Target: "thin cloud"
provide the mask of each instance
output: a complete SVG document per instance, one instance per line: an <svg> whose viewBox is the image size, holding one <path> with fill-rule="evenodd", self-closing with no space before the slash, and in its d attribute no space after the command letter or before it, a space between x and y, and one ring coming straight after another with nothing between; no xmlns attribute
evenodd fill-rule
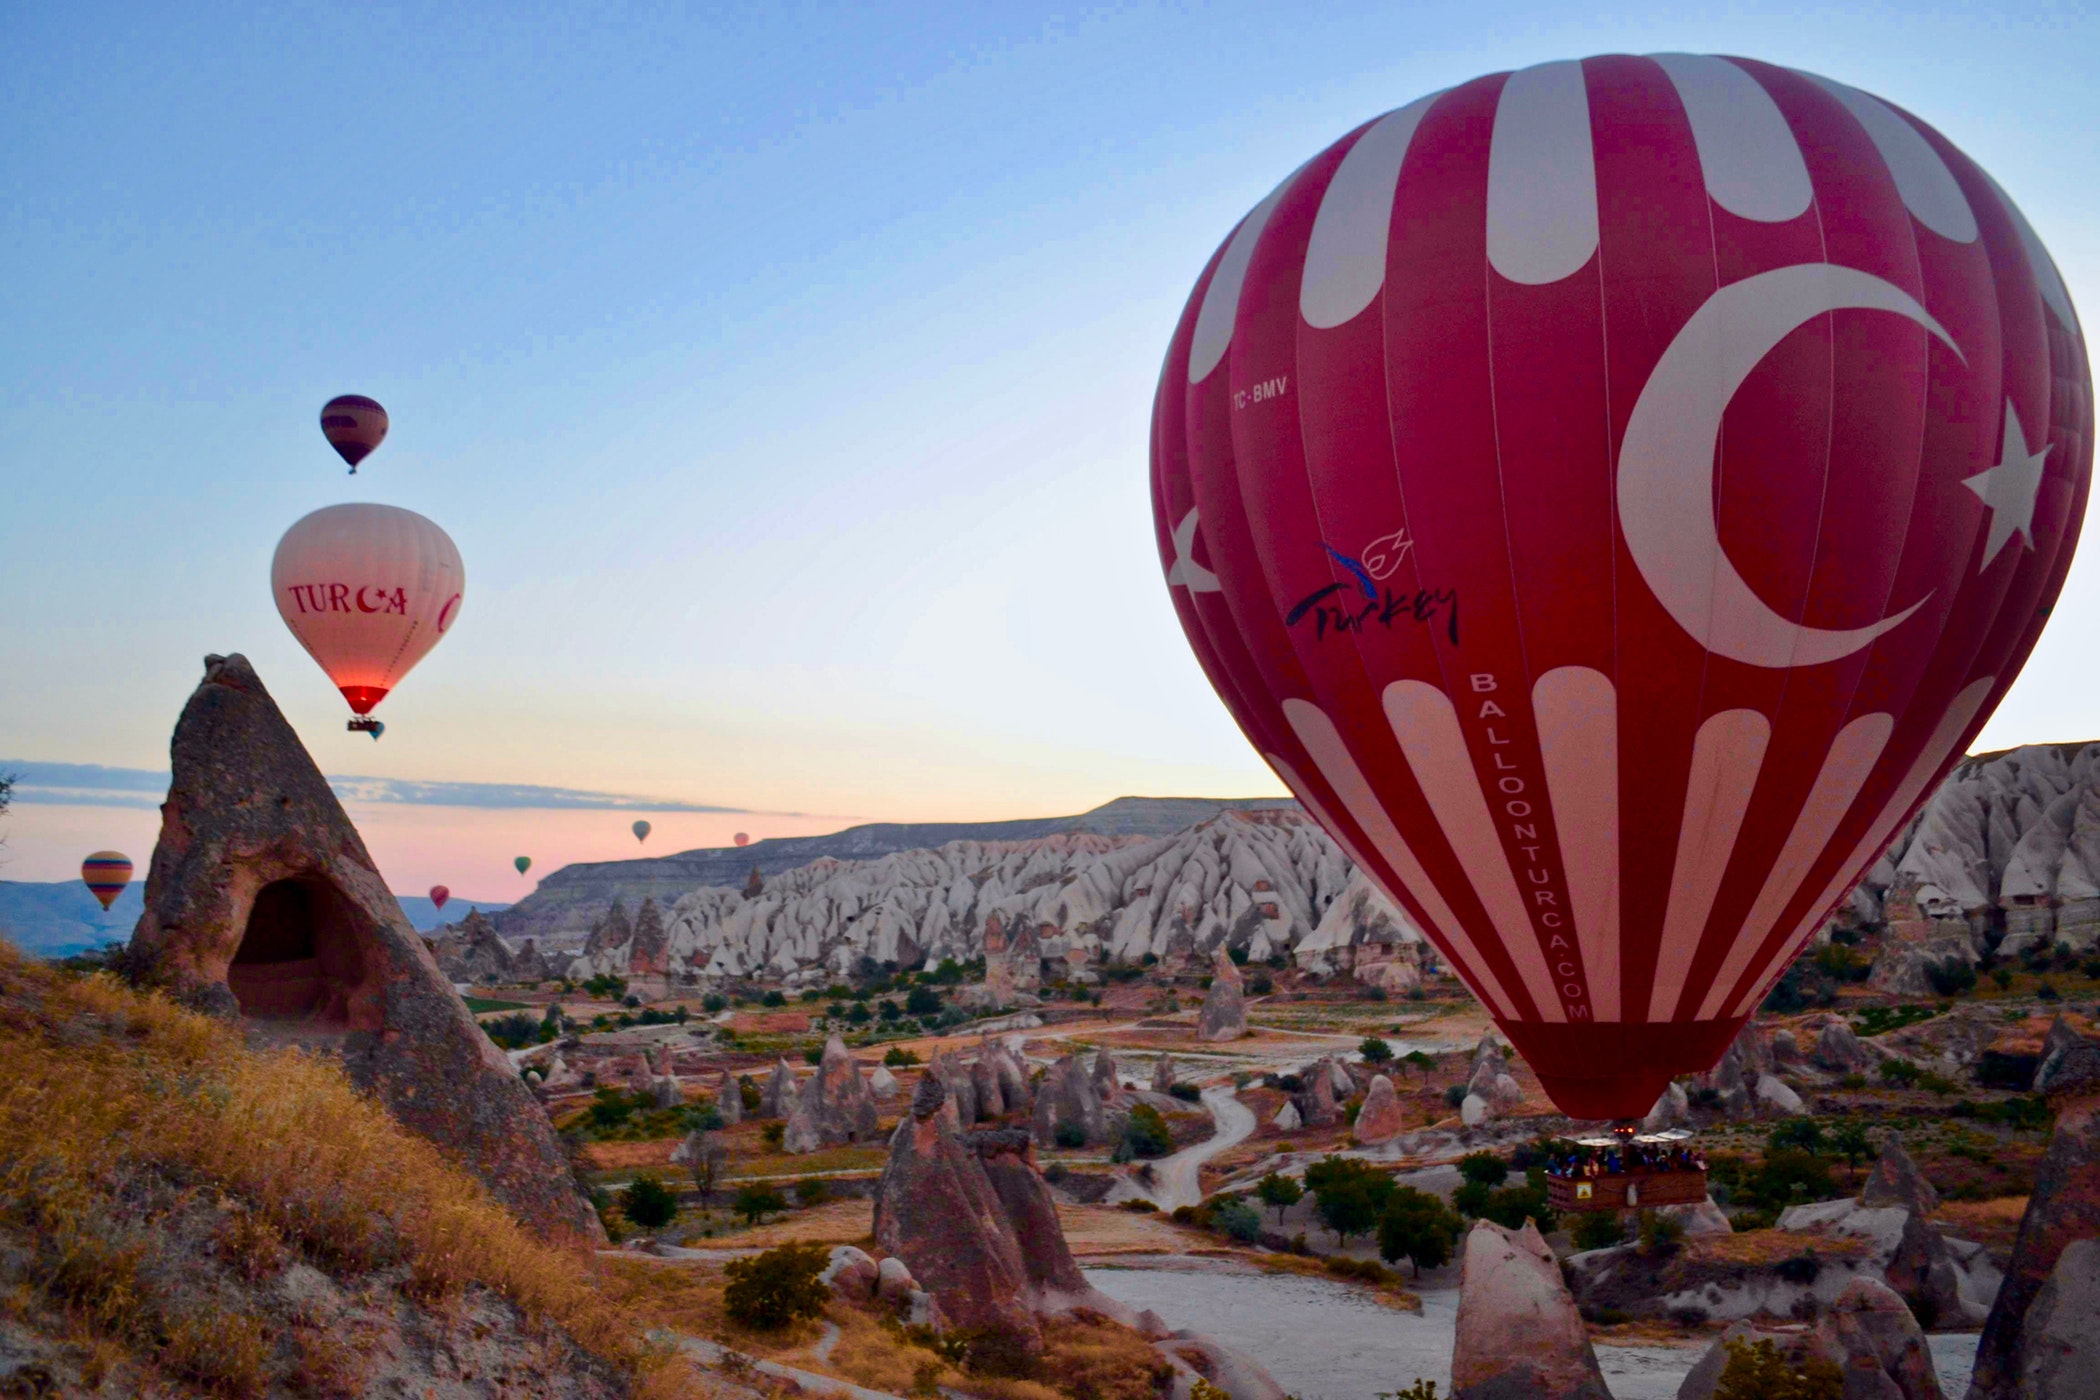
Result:
<svg viewBox="0 0 2100 1400"><path fill-rule="evenodd" d="M493 809L591 810L792 816L800 813L770 813L742 807L662 800L631 795L525 784L417 781L341 774L328 779L337 796L345 802ZM69 805L151 809L158 806L170 783L169 772L81 764L0 760L0 772L15 776L14 800L24 804Z"/></svg>

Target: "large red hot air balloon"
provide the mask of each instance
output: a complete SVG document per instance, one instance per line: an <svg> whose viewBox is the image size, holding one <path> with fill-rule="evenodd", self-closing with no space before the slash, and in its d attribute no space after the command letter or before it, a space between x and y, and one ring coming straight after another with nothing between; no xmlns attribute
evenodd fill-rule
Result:
<svg viewBox="0 0 2100 1400"><path fill-rule="evenodd" d="M1854 88L1761 62L1667 54L1554 63L1457 85L1365 124L1302 166L1244 219L1204 270L1172 339L1155 404L1152 481L1158 544L1175 608L1205 671L1248 737L1314 816L1418 921L1571 1115L1622 1119L1643 1114L1672 1076L1710 1067L1811 932L1971 741L2031 649L2067 571L2088 488L2093 428L2088 360L2066 286L2026 220L1984 172L1924 123Z"/></svg>
<svg viewBox="0 0 2100 1400"><path fill-rule="evenodd" d="M93 853L84 859L81 870L82 880L104 909L108 910L129 884L134 870L132 860L117 851L105 850Z"/></svg>
<svg viewBox="0 0 2100 1400"><path fill-rule="evenodd" d="M335 397L322 407L320 422L325 436L354 475L360 462L381 444L388 432L389 420L386 411L376 400L360 395L350 394Z"/></svg>
<svg viewBox="0 0 2100 1400"><path fill-rule="evenodd" d="M387 505L355 503L322 508L297 521L279 542L272 564L272 590L284 621L344 695L357 716L350 729L374 730L369 713L440 639L456 619L463 594L463 567L456 547L443 530L420 514Z"/></svg>

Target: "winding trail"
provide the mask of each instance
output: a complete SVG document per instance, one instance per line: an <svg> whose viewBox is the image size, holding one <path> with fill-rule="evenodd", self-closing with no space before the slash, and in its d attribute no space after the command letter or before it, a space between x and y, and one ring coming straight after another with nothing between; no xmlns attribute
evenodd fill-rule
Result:
<svg viewBox="0 0 2100 1400"><path fill-rule="evenodd" d="M1132 1181L1131 1195L1144 1195L1163 1211L1170 1212L1180 1206L1199 1204L1203 1197L1199 1172L1204 1163L1243 1141L1255 1131L1257 1121L1252 1111L1238 1100L1232 1086L1222 1085L1204 1091L1202 1098L1217 1127L1211 1138L1151 1164L1156 1184L1140 1191Z"/></svg>

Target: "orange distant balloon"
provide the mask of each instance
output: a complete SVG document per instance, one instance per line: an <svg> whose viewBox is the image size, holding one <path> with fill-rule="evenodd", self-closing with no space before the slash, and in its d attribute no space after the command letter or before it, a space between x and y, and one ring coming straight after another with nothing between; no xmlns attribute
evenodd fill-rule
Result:
<svg viewBox="0 0 2100 1400"><path fill-rule="evenodd" d="M429 898L436 909L441 910L449 900L450 894L448 887L441 885L435 885L429 891Z"/></svg>
<svg viewBox="0 0 2100 1400"><path fill-rule="evenodd" d="M364 395L339 395L323 406L320 418L321 427L328 441L355 474L358 464L381 444L388 432L389 420L386 411L378 402Z"/></svg>
<svg viewBox="0 0 2100 1400"><path fill-rule="evenodd" d="M83 861L81 872L83 881L106 911L130 883L134 868L130 859L121 853L106 850L93 853Z"/></svg>
<svg viewBox="0 0 2100 1400"><path fill-rule="evenodd" d="M748 833L743 832L739 832L734 835L734 842L737 847L743 847L749 844L751 838Z"/></svg>

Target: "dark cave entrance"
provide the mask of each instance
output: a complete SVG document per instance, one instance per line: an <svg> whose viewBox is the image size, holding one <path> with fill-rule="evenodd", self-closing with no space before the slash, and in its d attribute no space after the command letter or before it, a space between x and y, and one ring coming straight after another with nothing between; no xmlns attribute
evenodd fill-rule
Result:
<svg viewBox="0 0 2100 1400"><path fill-rule="evenodd" d="M379 963L368 922L350 901L323 879L276 880L258 892L249 914L242 941L228 970L228 983L244 1016L257 1019L298 1021L320 1030L374 1029L370 997L362 997Z"/></svg>

